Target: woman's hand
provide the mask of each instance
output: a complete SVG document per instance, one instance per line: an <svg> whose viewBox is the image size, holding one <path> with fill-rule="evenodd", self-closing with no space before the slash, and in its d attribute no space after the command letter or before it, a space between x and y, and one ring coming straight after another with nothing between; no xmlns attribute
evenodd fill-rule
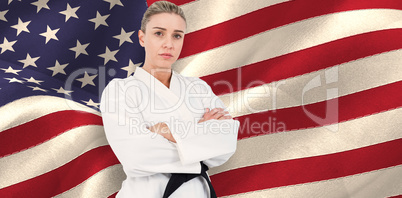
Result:
<svg viewBox="0 0 402 198"><path fill-rule="evenodd" d="M224 111L224 109L222 108L215 108L211 110L208 108L206 108L206 110L204 114L202 119L197 123L200 123L209 120L214 119L219 120L232 119L232 116L225 114L228 114L228 111ZM172 135L171 131L170 130L166 123L162 122L160 122L152 126L148 127L148 129L152 132L156 133L163 136L163 137L172 142L176 143L176 141Z"/></svg>
<svg viewBox="0 0 402 198"><path fill-rule="evenodd" d="M224 111L224 109L222 108L215 108L211 110L208 108L206 108L206 110L204 114L202 119L200 119L198 123L200 123L209 120L214 119L219 120L232 119L232 116L225 114L228 114L228 111Z"/></svg>
<svg viewBox="0 0 402 198"><path fill-rule="evenodd" d="M166 123L162 122L160 122L152 126L148 127L148 129L152 132L156 133L163 136L163 137L172 142L176 143L176 142L169 128Z"/></svg>

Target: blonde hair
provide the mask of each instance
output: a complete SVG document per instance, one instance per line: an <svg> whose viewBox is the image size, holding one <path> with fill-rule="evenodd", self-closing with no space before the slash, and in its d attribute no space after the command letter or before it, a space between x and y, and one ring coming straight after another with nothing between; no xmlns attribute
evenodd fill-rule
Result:
<svg viewBox="0 0 402 198"><path fill-rule="evenodd" d="M164 13L169 13L176 14L183 18L186 23L186 19L183 10L178 6L170 2L166 1L156 1L150 6L148 8L144 14L141 23L141 30L145 33L146 26L152 16L157 14Z"/></svg>

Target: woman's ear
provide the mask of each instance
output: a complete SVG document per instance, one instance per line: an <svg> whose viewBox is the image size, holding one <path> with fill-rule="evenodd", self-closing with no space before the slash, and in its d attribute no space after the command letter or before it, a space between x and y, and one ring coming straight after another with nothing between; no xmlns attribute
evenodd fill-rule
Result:
<svg viewBox="0 0 402 198"><path fill-rule="evenodd" d="M144 39L145 33L141 30L138 31L139 44L143 47L144 47Z"/></svg>

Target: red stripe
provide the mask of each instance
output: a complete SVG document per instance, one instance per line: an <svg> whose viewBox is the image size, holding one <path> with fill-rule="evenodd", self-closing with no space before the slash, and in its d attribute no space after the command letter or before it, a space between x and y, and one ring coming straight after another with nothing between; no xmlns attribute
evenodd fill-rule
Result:
<svg viewBox="0 0 402 198"><path fill-rule="evenodd" d="M402 48L402 39L399 38L402 33L402 29L390 29L366 33L345 38L302 50L249 65L202 77L213 89L215 94L220 95L227 93L238 91L261 85L264 83L268 83L316 71L347 62L372 55ZM231 87L219 85L213 86L215 82L220 82L222 81L231 84ZM260 81L262 83L252 83Z"/></svg>
<svg viewBox="0 0 402 198"><path fill-rule="evenodd" d="M328 0L324 1L320 0L300 0L285 2L264 8L210 27L191 33L187 34L180 57L181 58L189 56L221 46L249 37L268 30L305 19L338 12L363 9L383 8L398 9L402 9L402 5L399 0L345 0L340 3L339 0ZM208 41L206 42L199 42L201 41Z"/></svg>
<svg viewBox="0 0 402 198"><path fill-rule="evenodd" d="M179 6L182 5L195 1L193 0L169 0L169 2L171 2ZM161 1L159 0L147 0L148 7L149 6L153 3L157 1Z"/></svg>
<svg viewBox="0 0 402 198"><path fill-rule="evenodd" d="M113 194L108 197L109 198L115 198L117 194L117 192Z"/></svg>
<svg viewBox="0 0 402 198"><path fill-rule="evenodd" d="M333 154L304 158L271 163L251 166L232 170L211 176L211 179L218 196L224 196L253 191L298 184L325 180L342 177L395 166L402 164L402 148L402 139L398 139L392 141L348 151Z"/></svg>
<svg viewBox="0 0 402 198"><path fill-rule="evenodd" d="M300 106L281 109L247 115L235 118L241 122L238 137L239 139L279 132L295 130L307 128L318 127L345 121L397 108L402 106L402 80L394 83L363 91L326 101ZM318 123L314 122L306 113L303 109L303 107L312 114L325 119ZM328 116L325 115L328 110Z"/></svg>
<svg viewBox="0 0 402 198"><path fill-rule="evenodd" d="M36 177L11 186L1 189L0 190L0 197L51 197L73 188L98 172L108 167L119 163L119 162L111 150L110 146L102 146L89 151L81 155L72 161L52 171Z"/></svg>
<svg viewBox="0 0 402 198"><path fill-rule="evenodd" d="M102 121L100 116L85 112L79 111L67 110L69 111L61 111L49 114L31 121L15 127L11 128L0 133L0 145L2 145L0 151L0 158L29 148L35 146L48 140L68 130L78 127L88 125L103 125Z"/></svg>

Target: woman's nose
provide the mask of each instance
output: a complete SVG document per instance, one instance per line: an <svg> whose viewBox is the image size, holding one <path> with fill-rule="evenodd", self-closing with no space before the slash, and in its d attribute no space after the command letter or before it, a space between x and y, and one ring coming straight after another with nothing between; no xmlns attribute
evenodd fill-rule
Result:
<svg viewBox="0 0 402 198"><path fill-rule="evenodd" d="M172 47L173 49L173 40L171 38L167 37L166 38L164 41L164 43L163 47L171 49Z"/></svg>

